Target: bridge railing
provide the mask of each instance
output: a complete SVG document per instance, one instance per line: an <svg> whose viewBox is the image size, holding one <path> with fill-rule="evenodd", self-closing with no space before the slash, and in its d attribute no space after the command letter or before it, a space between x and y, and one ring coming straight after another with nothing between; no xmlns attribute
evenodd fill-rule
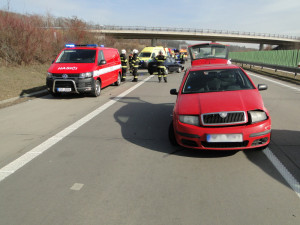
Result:
<svg viewBox="0 0 300 225"><path fill-rule="evenodd" d="M233 35L250 36L266 37L279 38L296 40L300 40L300 37L287 35L277 34L260 33L254 32L233 31L225 30L205 29L187 28L183 28L163 27L155 27L135 26L129 26L99 25L94 25L90 27L90 29L107 30L130 30L151 31L159 31L180 32L185 32L202 33L223 34Z"/></svg>

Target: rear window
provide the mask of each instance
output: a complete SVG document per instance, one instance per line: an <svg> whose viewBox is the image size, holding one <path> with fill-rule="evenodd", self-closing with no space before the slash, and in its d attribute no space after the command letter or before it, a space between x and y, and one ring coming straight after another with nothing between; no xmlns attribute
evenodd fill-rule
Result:
<svg viewBox="0 0 300 225"><path fill-rule="evenodd" d="M226 46L222 45L211 45L207 44L209 45L199 45L193 46L190 48L191 54L191 56L193 60L211 58L216 58L227 59L228 55L228 50Z"/></svg>
<svg viewBox="0 0 300 225"><path fill-rule="evenodd" d="M227 91L245 90L250 89L256 89L252 84L249 79L244 72L240 69L220 69L218 70L194 71L192 71L189 73L184 85L182 92L183 94L196 93L218 92Z"/></svg>
<svg viewBox="0 0 300 225"><path fill-rule="evenodd" d="M93 63L95 62L96 50L82 49L67 49L69 50L65 50L61 53L56 61L56 63Z"/></svg>

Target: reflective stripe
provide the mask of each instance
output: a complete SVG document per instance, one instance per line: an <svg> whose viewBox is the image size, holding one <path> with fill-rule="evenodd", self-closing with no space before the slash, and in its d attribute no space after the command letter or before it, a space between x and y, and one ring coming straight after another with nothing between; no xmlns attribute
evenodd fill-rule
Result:
<svg viewBox="0 0 300 225"><path fill-rule="evenodd" d="M121 64L118 65L109 67L101 69L94 71L93 75L94 73L93 77L96 77L103 74L117 70L121 69Z"/></svg>

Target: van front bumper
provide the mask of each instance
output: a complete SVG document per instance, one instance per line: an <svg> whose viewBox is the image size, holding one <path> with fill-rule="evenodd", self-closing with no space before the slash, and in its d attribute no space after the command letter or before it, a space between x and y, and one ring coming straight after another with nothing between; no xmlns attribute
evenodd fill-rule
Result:
<svg viewBox="0 0 300 225"><path fill-rule="evenodd" d="M60 93L64 92L71 93L76 93L78 94L83 93L90 92L93 90L94 78L86 78L82 79L77 78L71 79L60 79L54 78L56 79L51 78L47 78L46 81L47 90L53 93Z"/></svg>

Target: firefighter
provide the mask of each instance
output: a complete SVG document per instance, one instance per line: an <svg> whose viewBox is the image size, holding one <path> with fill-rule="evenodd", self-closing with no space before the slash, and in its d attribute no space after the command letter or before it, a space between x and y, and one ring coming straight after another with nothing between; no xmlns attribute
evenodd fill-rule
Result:
<svg viewBox="0 0 300 225"><path fill-rule="evenodd" d="M138 55L138 51L139 50L135 49L133 51L132 64L131 62L133 69L133 77L134 77L132 81L133 82L137 82L138 80L138 70L140 62Z"/></svg>
<svg viewBox="0 0 300 225"><path fill-rule="evenodd" d="M126 80L127 64L126 51L127 50L123 49L121 51L120 60L121 58L122 72L122 77L121 81L125 81Z"/></svg>
<svg viewBox="0 0 300 225"><path fill-rule="evenodd" d="M181 64L184 64L185 63L184 54L185 53L180 53L180 60Z"/></svg>
<svg viewBox="0 0 300 225"><path fill-rule="evenodd" d="M133 53L131 52L130 56L129 54L129 60L128 58L129 64L129 70L131 74L133 72L132 61Z"/></svg>
<svg viewBox="0 0 300 225"><path fill-rule="evenodd" d="M167 76L165 72L166 71L166 67L164 65L165 59L166 61L166 57L165 54L164 56L162 51L159 51L159 54L155 57L157 58L155 58L158 64L157 69L158 67L158 81L161 82L161 79L163 75L163 77L165 82L167 82Z"/></svg>

